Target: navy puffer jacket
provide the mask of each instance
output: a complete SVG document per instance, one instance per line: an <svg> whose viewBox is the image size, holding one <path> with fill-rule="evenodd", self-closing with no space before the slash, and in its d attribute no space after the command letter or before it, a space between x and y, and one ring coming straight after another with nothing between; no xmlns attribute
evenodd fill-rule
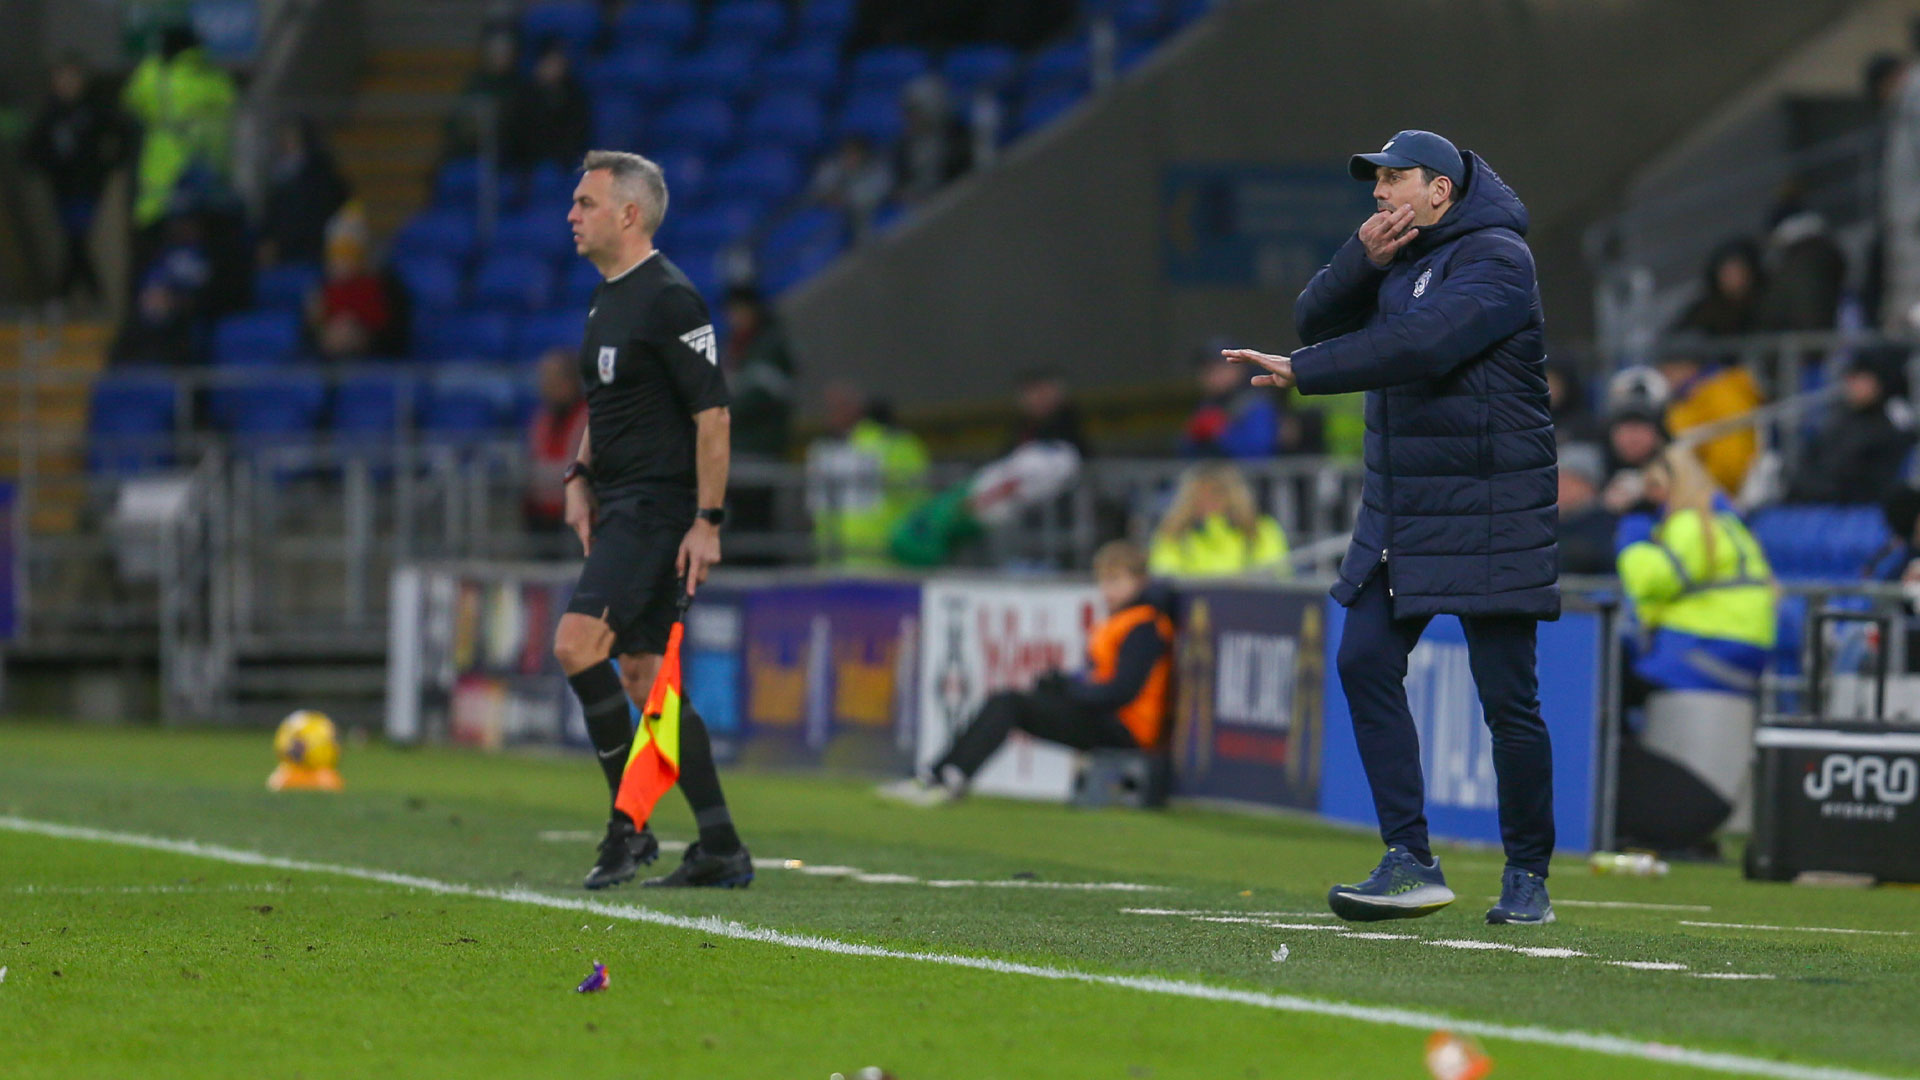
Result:
<svg viewBox="0 0 1920 1080"><path fill-rule="evenodd" d="M1543 315L1531 252L1523 240L1529 217L1518 197L1482 160L1467 152L1464 194L1438 223L1421 231L1384 272L1370 264L1356 233L1312 280L1296 302L1296 325L1304 346L1291 359L1303 395L1367 392L1363 503L1333 597L1349 605L1372 574L1385 572L1395 618L1441 614L1558 617L1556 452L1546 384Z"/></svg>

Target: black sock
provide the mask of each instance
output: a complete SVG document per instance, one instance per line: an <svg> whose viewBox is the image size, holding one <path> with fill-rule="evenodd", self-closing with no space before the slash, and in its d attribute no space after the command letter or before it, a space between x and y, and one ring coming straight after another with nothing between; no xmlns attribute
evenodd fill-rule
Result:
<svg viewBox="0 0 1920 1080"><path fill-rule="evenodd" d="M570 676L568 680L581 703L588 732L607 782L611 797L617 795L633 738L633 727L628 699L618 674L610 662L603 661Z"/></svg>
<svg viewBox="0 0 1920 1080"><path fill-rule="evenodd" d="M1434 857L1428 847L1408 845L1408 851L1422 866L1431 867L1434 863Z"/></svg>
<svg viewBox="0 0 1920 1080"><path fill-rule="evenodd" d="M741 842L733 825L721 788L711 746L710 737L704 722L688 702L682 701L680 722L680 766L678 782L694 814L703 850L716 854L729 854L740 849Z"/></svg>

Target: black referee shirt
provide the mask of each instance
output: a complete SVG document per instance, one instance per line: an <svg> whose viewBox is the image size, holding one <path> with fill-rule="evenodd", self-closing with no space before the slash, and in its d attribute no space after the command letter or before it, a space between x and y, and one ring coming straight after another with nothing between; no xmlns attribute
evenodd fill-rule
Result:
<svg viewBox="0 0 1920 1080"><path fill-rule="evenodd" d="M717 364L717 344L705 301L681 271L657 250L628 272L595 288L579 362L588 401L592 467L596 494L603 500L650 489L696 489L694 414L730 403L727 387Z"/></svg>

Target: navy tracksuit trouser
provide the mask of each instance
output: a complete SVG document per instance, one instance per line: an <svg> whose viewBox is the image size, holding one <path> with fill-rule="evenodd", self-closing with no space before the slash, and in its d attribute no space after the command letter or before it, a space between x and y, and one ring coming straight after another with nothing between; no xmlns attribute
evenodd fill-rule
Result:
<svg viewBox="0 0 1920 1080"><path fill-rule="evenodd" d="M1383 841L1419 852L1429 850L1420 746L1405 687L1409 658L1431 617L1394 619L1384 574L1377 574L1365 584L1347 611L1336 663L1352 717L1357 747L1370 785ZM1522 616L1484 616L1461 618L1468 644L1469 664L1492 736L1501 829L1507 864L1545 876L1555 840L1552 810L1552 762L1548 731L1539 711L1536 657L1537 620Z"/></svg>

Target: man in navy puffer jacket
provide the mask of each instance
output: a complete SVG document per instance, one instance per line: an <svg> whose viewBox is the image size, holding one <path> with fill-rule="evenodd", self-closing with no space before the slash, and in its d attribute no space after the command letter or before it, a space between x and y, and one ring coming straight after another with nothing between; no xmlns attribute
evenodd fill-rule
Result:
<svg viewBox="0 0 1920 1080"><path fill-rule="evenodd" d="M1305 395L1367 391L1364 502L1333 595L1348 610L1337 662L1388 852L1366 883L1335 886L1328 896L1335 912L1350 920L1413 917L1436 911L1454 899L1428 846L1418 736L1404 688L1409 656L1433 615L1460 616L1469 642L1470 664L1492 736L1506 864L1500 902L1487 913L1487 922L1529 924L1553 921L1544 882L1554 842L1550 744L1537 700L1536 621L1557 618L1556 451L1546 382L1543 320L1523 203L1483 161L1429 131L1402 131L1377 153L1352 158L1353 176L1373 183L1378 210L1312 280L1295 305L1296 326L1305 346L1290 357L1228 349L1227 358L1263 368L1254 384L1298 388Z"/></svg>

